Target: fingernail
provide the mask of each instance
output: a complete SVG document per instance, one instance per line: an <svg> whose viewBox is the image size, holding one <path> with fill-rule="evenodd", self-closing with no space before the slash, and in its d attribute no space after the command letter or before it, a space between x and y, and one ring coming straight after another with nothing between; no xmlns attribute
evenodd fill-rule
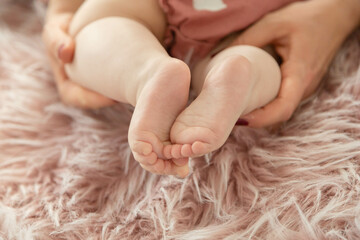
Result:
<svg viewBox="0 0 360 240"><path fill-rule="evenodd" d="M61 44L59 48L58 49L58 58L61 58L61 53L65 46L65 44Z"/></svg>
<svg viewBox="0 0 360 240"><path fill-rule="evenodd" d="M243 119L239 119L236 123L236 125L244 126L248 126L249 124L249 122L248 121Z"/></svg>

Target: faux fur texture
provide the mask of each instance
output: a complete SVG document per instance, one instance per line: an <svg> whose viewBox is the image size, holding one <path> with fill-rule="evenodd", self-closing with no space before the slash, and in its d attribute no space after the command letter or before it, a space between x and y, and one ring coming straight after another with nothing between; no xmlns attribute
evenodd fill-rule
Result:
<svg viewBox="0 0 360 240"><path fill-rule="evenodd" d="M293 118L276 133L237 126L223 148L209 156L192 160L193 172L187 179L182 180L169 176L156 176L145 172L132 158L127 142L127 130L131 113L122 105L97 111L84 111L63 105L58 97L40 36L43 8L36 4L32 7L24 1L2 1L0 3L0 225L1 239L138 239L278 239L290 240L329 239L360 239L360 72L359 68L360 50L360 31L353 34L339 53L321 90L317 96L301 106Z"/></svg>

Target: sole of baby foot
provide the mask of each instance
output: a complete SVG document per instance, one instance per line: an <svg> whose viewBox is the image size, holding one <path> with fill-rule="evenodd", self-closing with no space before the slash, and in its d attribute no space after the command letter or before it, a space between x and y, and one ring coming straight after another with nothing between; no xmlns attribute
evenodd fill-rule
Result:
<svg viewBox="0 0 360 240"><path fill-rule="evenodd" d="M202 90L199 95L177 118L171 130L171 141L176 144L172 145L172 148L168 147L167 152L171 152L171 157L195 157L204 155L213 151L221 147L226 141L239 117L247 106L249 95L254 85L251 73L251 64L245 57L239 56L229 56L220 63L212 67L207 76Z"/></svg>
<svg viewBox="0 0 360 240"><path fill-rule="evenodd" d="M139 92L134 112L130 124L128 136L129 144L131 149L134 154L134 158L142 164L152 164L159 159L166 159L163 153L165 146L170 142L170 130L176 118L185 107L187 103L188 99L190 80L190 71L187 65L181 61L169 57L169 59L162 64L158 64L154 70L153 75L144 83L142 88Z"/></svg>
<svg viewBox="0 0 360 240"><path fill-rule="evenodd" d="M173 175L181 178L185 178L189 173L188 159L186 158L182 158L184 159L169 160L157 159L157 160L153 165L143 164L140 163L141 167L146 170L152 173L162 175Z"/></svg>

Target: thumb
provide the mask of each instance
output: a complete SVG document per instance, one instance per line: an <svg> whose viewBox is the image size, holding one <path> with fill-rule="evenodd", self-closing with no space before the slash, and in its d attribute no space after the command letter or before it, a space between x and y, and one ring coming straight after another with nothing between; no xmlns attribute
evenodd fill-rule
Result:
<svg viewBox="0 0 360 240"><path fill-rule="evenodd" d="M64 63L70 63L72 62L75 49L75 42L68 34L67 36L64 32L63 40L59 48L58 49L58 58Z"/></svg>
<svg viewBox="0 0 360 240"><path fill-rule="evenodd" d="M271 17L265 16L267 17L265 17L261 19L253 25L252 25L239 35L230 45L230 46L239 45L249 45L259 47L263 47L274 42L280 35L280 30L282 29L278 27L279 25L271 21Z"/></svg>
<svg viewBox="0 0 360 240"><path fill-rule="evenodd" d="M64 62L62 63L67 63L71 62L73 57L73 53L75 49L75 43L73 39L58 25L56 24L50 24L50 23L45 25L42 36L45 44L50 54L59 61Z"/></svg>

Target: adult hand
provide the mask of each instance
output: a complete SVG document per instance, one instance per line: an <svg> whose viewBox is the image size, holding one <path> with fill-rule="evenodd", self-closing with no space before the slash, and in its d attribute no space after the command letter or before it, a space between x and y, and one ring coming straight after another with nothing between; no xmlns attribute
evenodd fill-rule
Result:
<svg viewBox="0 0 360 240"><path fill-rule="evenodd" d="M48 18L43 31L43 40L46 46L54 76L60 97L65 104L88 109L94 109L115 104L115 101L105 97L97 93L87 89L69 80L64 69L64 64L72 62L73 56L75 49L75 42L68 34L68 28L70 24L73 13L69 12L62 13L53 13Z"/></svg>
<svg viewBox="0 0 360 240"><path fill-rule="evenodd" d="M231 45L243 44L261 47L268 45L273 45L283 62L281 66L282 78L281 87L277 98L265 106L254 111L241 118L248 122L250 127L263 127L272 125L289 120L297 107L302 100L308 97L315 91L328 68L334 56L347 36L355 29L360 20L360 0L308 0L310 1L298 2L289 5L277 11L268 14L240 35Z"/></svg>

